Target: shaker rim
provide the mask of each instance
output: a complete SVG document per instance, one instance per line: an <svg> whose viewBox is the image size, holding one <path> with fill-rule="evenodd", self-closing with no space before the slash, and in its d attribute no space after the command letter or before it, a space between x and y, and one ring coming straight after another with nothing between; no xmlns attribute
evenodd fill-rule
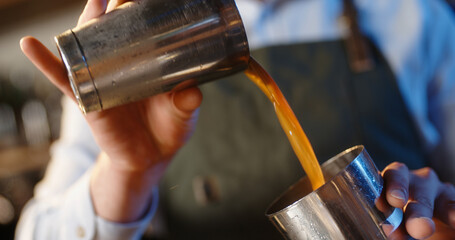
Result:
<svg viewBox="0 0 455 240"><path fill-rule="evenodd" d="M82 112L85 114L92 111L98 111L102 109L102 104L88 66L85 56L76 36L71 29L53 38L57 46L60 55L67 71L69 81L76 99Z"/></svg>
<svg viewBox="0 0 455 240"><path fill-rule="evenodd" d="M324 175L325 183L317 189L307 193L300 197L294 200L285 207L279 207L282 203L284 198L299 185L302 181L307 180L308 182L308 176L304 176L282 193L267 207L265 215L270 218L287 211L293 208L301 202L305 200L308 196L317 194L320 190L322 188L333 180L341 175L343 171L347 169L352 163L358 159L361 153L366 151L364 145L356 145L337 154L326 161L320 166L323 170L333 162L337 161L341 158L350 154L356 157L350 157L349 162L345 162L344 166L340 169L338 173L328 178Z"/></svg>

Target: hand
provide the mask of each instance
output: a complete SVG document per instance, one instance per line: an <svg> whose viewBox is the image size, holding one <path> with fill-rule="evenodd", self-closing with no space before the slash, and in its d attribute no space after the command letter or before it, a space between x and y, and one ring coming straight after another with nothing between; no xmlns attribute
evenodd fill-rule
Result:
<svg viewBox="0 0 455 240"><path fill-rule="evenodd" d="M109 220L118 221L133 221L140 217L147 207L150 196L151 186L157 183L169 161L188 138L192 131L197 115L197 110L202 100L202 95L198 88L190 88L183 91L160 94L138 102L99 112L88 113L85 117L98 144L104 153L97 162L91 181L91 192L96 212L101 216ZM64 66L59 58L55 56L37 40L31 37L26 37L21 40L21 47L26 56L67 96L75 100ZM121 0L106 2L106 0L89 0L78 21L78 25L109 12L126 0ZM116 198L118 203L125 205L120 213L108 209L104 210L105 206L119 209L119 206L113 206L109 197Z"/></svg>
<svg viewBox="0 0 455 240"><path fill-rule="evenodd" d="M445 184L440 182L435 172L429 168L424 168L412 171L409 171L406 165L395 162L386 167L382 173L384 179L387 202L394 207L400 208L404 208L404 218L400 227L388 237L391 239L408 239L408 235L417 239L426 239L431 236L435 239L455 239L455 187L450 183Z"/></svg>

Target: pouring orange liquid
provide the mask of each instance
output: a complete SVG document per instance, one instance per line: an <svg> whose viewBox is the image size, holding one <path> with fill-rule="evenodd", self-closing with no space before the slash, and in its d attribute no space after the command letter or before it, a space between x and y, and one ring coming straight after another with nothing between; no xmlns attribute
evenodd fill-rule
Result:
<svg viewBox="0 0 455 240"><path fill-rule="evenodd" d="M260 88L273 104L276 113L280 123L286 135L290 142L292 147L309 179L311 182L313 190L315 190L324 184L324 178L320 166L314 153L314 151L306 135L302 129L294 113L277 85L270 75L263 69L261 65L252 58L250 58L250 62L248 68L245 72L246 76Z"/></svg>

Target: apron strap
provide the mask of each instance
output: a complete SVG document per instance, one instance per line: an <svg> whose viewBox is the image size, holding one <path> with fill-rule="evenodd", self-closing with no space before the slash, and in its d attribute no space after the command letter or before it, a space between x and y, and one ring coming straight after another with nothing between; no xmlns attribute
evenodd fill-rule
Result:
<svg viewBox="0 0 455 240"><path fill-rule="evenodd" d="M341 23L347 27L349 33L345 41L345 46L347 50L348 59L351 70L357 73L364 72L368 71L375 67L375 64L371 54L371 50L366 39L362 34L358 23L357 10L354 5L352 0L343 0L344 3L343 12L340 18Z"/></svg>

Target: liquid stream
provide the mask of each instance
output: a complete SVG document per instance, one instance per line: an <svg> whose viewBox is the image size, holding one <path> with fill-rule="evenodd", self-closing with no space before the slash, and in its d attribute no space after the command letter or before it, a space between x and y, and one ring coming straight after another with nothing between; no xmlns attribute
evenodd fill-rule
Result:
<svg viewBox="0 0 455 240"><path fill-rule="evenodd" d="M318 161L314 153L314 151L307 137L284 96L271 76L263 69L261 65L252 58L250 58L250 62L248 68L245 72L246 76L259 87L262 91L269 99L273 103L276 114L283 129L291 145L310 181L312 185L313 190L315 190L324 184L324 178Z"/></svg>

